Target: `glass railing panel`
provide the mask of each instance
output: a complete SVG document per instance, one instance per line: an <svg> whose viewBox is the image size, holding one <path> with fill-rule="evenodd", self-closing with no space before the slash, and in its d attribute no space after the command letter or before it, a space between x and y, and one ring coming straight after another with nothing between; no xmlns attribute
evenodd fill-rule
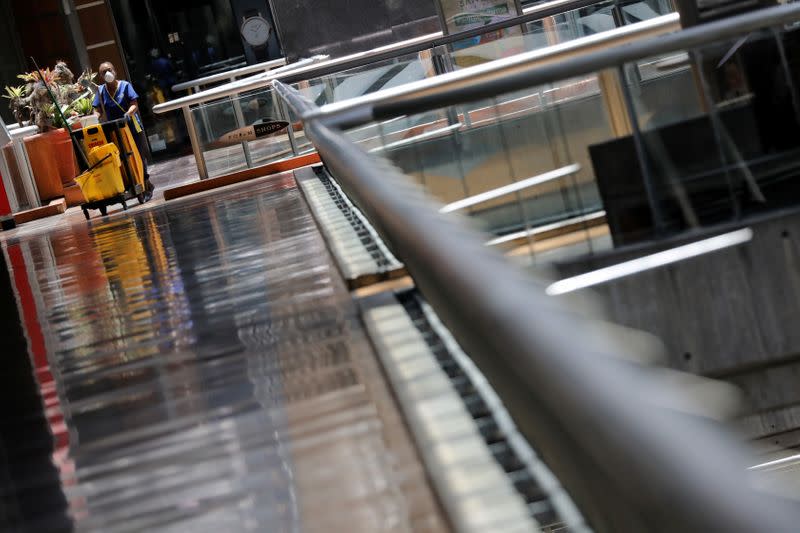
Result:
<svg viewBox="0 0 800 533"><path fill-rule="evenodd" d="M630 24L646 20L671 13L675 11L673 3L669 0L636 0L632 1L624 1L618 3L619 7L623 14L624 24Z"/></svg>
<svg viewBox="0 0 800 533"><path fill-rule="evenodd" d="M293 150L296 155L302 155L314 152L316 149L311 142L306 136L304 131L302 119L288 106L279 98L275 95L279 105L281 106L282 116L286 117L285 120L289 123L287 140L294 143Z"/></svg>
<svg viewBox="0 0 800 533"><path fill-rule="evenodd" d="M384 156L415 180L447 210L469 216L492 236L492 243L525 263L538 262L538 253L550 258L555 248L567 248L572 255L611 245L607 232L603 230L602 202L595 183L588 146L613 139L602 98L597 88L570 93L570 88L583 79L503 95L464 106L455 106L430 113L408 116L369 126L382 134L365 141L362 127L349 130L347 135L375 155Z"/></svg>
<svg viewBox="0 0 800 533"><path fill-rule="evenodd" d="M602 0L591 6L567 11L550 17L525 23L504 34L489 34L437 48L437 54L445 57L454 68L463 68L523 52L541 48L614 29L620 26L650 19L673 11L669 3L648 1L619 3L609 0Z"/></svg>
<svg viewBox="0 0 800 533"><path fill-rule="evenodd" d="M514 27L514 31L501 35L496 33L480 36L448 45L440 46L435 49L435 54L442 57L445 64L452 70L464 68L525 52L568 41L595 32L588 32L580 26L579 9L540 20L530 22ZM611 2L601 1L596 5L611 9ZM596 31L604 31L615 27L612 19L611 25Z"/></svg>
<svg viewBox="0 0 800 533"><path fill-rule="evenodd" d="M319 106L342 101L426 78L436 73L429 50L373 63L305 81L295 85L304 97Z"/></svg>
<svg viewBox="0 0 800 533"><path fill-rule="evenodd" d="M327 91L331 95L332 84L328 83L327 78L318 77L296 83L292 85L303 97L310 102L316 102L319 97ZM331 96L325 96L326 99Z"/></svg>
<svg viewBox="0 0 800 533"><path fill-rule="evenodd" d="M749 216L798 204L797 176L800 172L800 72L795 66L800 60L800 31L786 28L778 32L764 32L698 49L645 59L610 70L482 100L356 128L346 134L374 154L384 156L416 180L448 209L471 217L493 236L492 243L532 262L552 261L629 245L637 245L745 220Z"/></svg>
<svg viewBox="0 0 800 533"><path fill-rule="evenodd" d="M271 90L264 90L240 95L196 107L191 110L193 121L210 178L266 164L293 156L294 152L288 129L288 122L285 108ZM307 140L304 147L308 152Z"/></svg>
<svg viewBox="0 0 800 533"><path fill-rule="evenodd" d="M795 205L800 197L797 178L800 173L800 103L797 96L798 76L795 66L800 59L800 31L789 29L751 33L746 39L739 38L664 57L651 58L624 67L626 82L640 135L628 134L591 147L590 155L612 237L616 246L634 245L733 223L743 223L750 217ZM643 65L655 65L648 77L639 77Z"/></svg>
<svg viewBox="0 0 800 533"><path fill-rule="evenodd" d="M208 169L209 177L214 177L224 174L241 170L247 167L243 144L238 143L226 143L218 146L216 141L224 135L237 130L239 126L233 112L233 107L230 100L200 105L191 110L194 125L204 158Z"/></svg>
<svg viewBox="0 0 800 533"><path fill-rule="evenodd" d="M689 62L688 53L678 53L642 61L626 69L626 77L629 82L634 99L639 125L644 130L654 129L665 125L690 119L703 114L704 107L698 92L693 70Z"/></svg>
<svg viewBox="0 0 800 533"><path fill-rule="evenodd" d="M454 70L502 58L523 51L530 51L565 42L615 28L619 26L655 17L673 11L670 2L630 2L618 5L611 1L601 1L589 7L569 11L525 24L521 35L515 35L457 50L453 45L437 47L433 52L439 59L438 63ZM497 96L498 104L502 104L503 114L523 112L530 106L562 104L565 113L581 108L583 100L599 99L600 89L597 76L593 74L570 80L563 80L553 86L540 88L538 92L526 91L522 94L512 94ZM595 138L576 141L585 147L608 134L605 120L596 120L593 127L586 127L587 134L595 134ZM588 153L584 150L578 150L570 157L576 157L585 169L591 168ZM458 113L469 118L480 104L470 103L459 107ZM646 66L642 69L649 78L664 75L659 71L651 73ZM580 123L585 115L578 114L572 123ZM569 141L564 141L564 152L570 152ZM685 107L684 112L691 112L691 108ZM564 139L576 139L572 135ZM591 180L590 176L581 176Z"/></svg>
<svg viewBox="0 0 800 533"><path fill-rule="evenodd" d="M569 11L550 17L525 23L502 32L494 31L475 37L411 54L373 63L300 83L295 86L307 99L319 106L342 101L417 81L447 72L567 41L615 28L620 25L658 16L661 12L650 6L659 4L651 1L626 4L618 14L614 14L615 4L612 0L600 0L593 6Z"/></svg>
<svg viewBox="0 0 800 533"><path fill-rule="evenodd" d="M259 137L254 140L249 140L247 144L251 153L252 162L250 166L261 166L279 160L294 157L287 129L288 122L286 113L279 100L272 90L268 90L253 96L244 98L242 102L244 121L247 127L282 122L281 128L277 132L264 134L258 133Z"/></svg>

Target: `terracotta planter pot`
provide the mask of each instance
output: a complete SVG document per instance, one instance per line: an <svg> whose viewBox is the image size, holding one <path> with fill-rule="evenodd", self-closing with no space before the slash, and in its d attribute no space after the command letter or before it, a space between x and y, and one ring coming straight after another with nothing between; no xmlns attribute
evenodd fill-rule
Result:
<svg viewBox="0 0 800 533"><path fill-rule="evenodd" d="M41 202L45 204L54 199L63 196L63 187L57 159L53 152L53 143L45 136L48 134L37 134L23 139L28 155Z"/></svg>
<svg viewBox="0 0 800 533"><path fill-rule="evenodd" d="M67 129L59 129L42 134L51 145L52 153L55 159L62 185L69 186L75 183L74 179L78 173L78 168L71 138Z"/></svg>

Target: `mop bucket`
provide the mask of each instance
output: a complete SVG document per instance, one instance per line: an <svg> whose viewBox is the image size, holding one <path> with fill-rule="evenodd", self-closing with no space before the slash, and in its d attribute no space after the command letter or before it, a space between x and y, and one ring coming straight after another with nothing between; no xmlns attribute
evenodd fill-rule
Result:
<svg viewBox="0 0 800 533"><path fill-rule="evenodd" d="M91 168L75 179L88 203L111 199L123 195L125 187L120 169L119 152L113 144L109 144L102 147L95 148L92 153L99 149L107 152L93 164ZM108 145L114 149L106 148Z"/></svg>

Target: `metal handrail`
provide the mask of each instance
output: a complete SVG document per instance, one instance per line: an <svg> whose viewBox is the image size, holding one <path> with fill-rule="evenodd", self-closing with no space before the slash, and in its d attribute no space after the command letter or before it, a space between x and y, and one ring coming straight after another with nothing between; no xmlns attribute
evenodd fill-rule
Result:
<svg viewBox="0 0 800 533"><path fill-rule="evenodd" d="M691 49L758 30L796 21L800 18L800 4L794 3L764 9L679 31L679 14L671 14L549 47L521 54L347 100L322 106L317 113L331 124L340 127L350 127L407 114L414 114L507 93L543 84L597 72L653 56ZM643 37L657 35L659 39L643 39Z"/></svg>
<svg viewBox="0 0 800 533"><path fill-rule="evenodd" d="M254 90L266 88L272 79L284 79L288 74L304 70L315 63L327 60L329 56L314 56L291 64L222 85L197 93L176 99L154 106L151 110L158 115L182 108L186 108L237 95Z"/></svg>
<svg viewBox="0 0 800 533"><path fill-rule="evenodd" d="M403 103L411 102L415 105L423 100L436 99L437 104L443 99L447 102L441 105L432 104L409 111L398 110L397 115L414 113L505 93L535 85L519 79L521 74L537 72L546 65L560 65L572 58L582 58L596 51L600 51L681 30L679 13L666 15L558 44L504 58L419 81L322 106L317 113L331 123L343 127L351 127L378 119L375 110L391 109L391 114ZM547 81L553 81L567 77L552 77ZM469 90L475 94L464 95Z"/></svg>
<svg viewBox="0 0 800 533"><path fill-rule="evenodd" d="M657 531L792 531L800 521L798 510L754 490L747 473L748 453L736 436L710 418L701 418L687 410L687 389L677 386L673 375L638 363L630 347L643 347L641 342L623 342L612 328L589 316L580 296L567 300L545 296L546 279L530 277L484 245L484 239L465 226L438 213L439 208L411 180L382 158L370 156L336 128L326 123L313 104L287 85L273 84L276 91L303 121L305 133L341 186L366 215L395 254L403 261L423 295L494 387L523 434L551 468L596 531Z"/></svg>
<svg viewBox="0 0 800 533"><path fill-rule="evenodd" d="M504 27L517 26L531 20L535 20L594 4L601 0L554 0L527 9L523 16L510 19L494 25L485 26L478 29L449 36L442 37L441 33L433 34L344 57L330 60L325 56L318 56L256 75L235 81L204 91L157 105L152 108L154 113L159 114L181 109L186 122L200 179L208 178L208 171L203 155L199 137L195 129L191 108L210 102L236 96L247 92L265 89L271 81L280 81L290 83L306 80L321 76L326 72L336 72L376 62L384 58L395 58L410 51L427 50L434 46L458 41ZM646 32L630 32L629 39L651 34ZM249 164L249 149L247 144L243 143L245 157ZM234 100L234 109L238 104Z"/></svg>
<svg viewBox="0 0 800 533"><path fill-rule="evenodd" d="M522 16L495 23L465 32L446 36L441 32L436 32L369 50L323 61L317 61L312 64L297 62L269 72L276 75L265 81L276 79L284 83L294 83L311 79L410 54L453 43L489 32L514 26L596 4L603 0L553 0L524 9ZM248 78L167 102L153 107L153 111L158 114L202 104L267 86L258 79Z"/></svg>
<svg viewBox="0 0 800 533"><path fill-rule="evenodd" d="M678 13L663 16L596 34L467 68L339 102L326 105L319 109L319 114L343 127L359 125L379 118L386 114L409 114L442 107L460 101L475 100L532 86L520 74L539 71L544 65L560 65L569 59L585 57L592 52L600 51L680 30L680 18ZM412 110L402 105L411 102L415 105L424 101L432 103ZM556 77L549 80L564 79L567 77ZM446 103L437 106L443 99ZM395 111L402 106L403 110Z"/></svg>
<svg viewBox="0 0 800 533"><path fill-rule="evenodd" d="M258 72L266 71L286 65L286 58L280 58L278 59L260 63L207 76L176 84L172 87L172 91L177 93L191 88L195 88L215 83L226 80L232 80L239 77Z"/></svg>
<svg viewBox="0 0 800 533"><path fill-rule="evenodd" d="M308 79L319 77L381 61L416 53L426 50L459 42L467 39L503 29L524 24L601 3L604 0L553 0L523 9L523 15L455 34L445 35L441 32L437 32L417 38L374 49L366 53L360 53L335 59L328 64L317 65L311 75L306 73L307 78L297 78L290 76L283 83L294 83Z"/></svg>

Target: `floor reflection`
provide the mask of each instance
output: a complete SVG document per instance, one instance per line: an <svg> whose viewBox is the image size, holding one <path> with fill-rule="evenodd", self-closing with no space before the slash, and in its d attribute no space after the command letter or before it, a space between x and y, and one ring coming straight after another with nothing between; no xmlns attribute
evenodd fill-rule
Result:
<svg viewBox="0 0 800 533"><path fill-rule="evenodd" d="M400 480L404 468L419 468L388 448L403 444L386 441L381 413L393 404L388 392L375 385L378 372L349 294L328 255L307 208L291 179L280 179L85 225L79 224L5 245L37 374L46 399L48 421L56 440L55 458L77 530L159 531L369 531L407 529L411 520Z"/></svg>

